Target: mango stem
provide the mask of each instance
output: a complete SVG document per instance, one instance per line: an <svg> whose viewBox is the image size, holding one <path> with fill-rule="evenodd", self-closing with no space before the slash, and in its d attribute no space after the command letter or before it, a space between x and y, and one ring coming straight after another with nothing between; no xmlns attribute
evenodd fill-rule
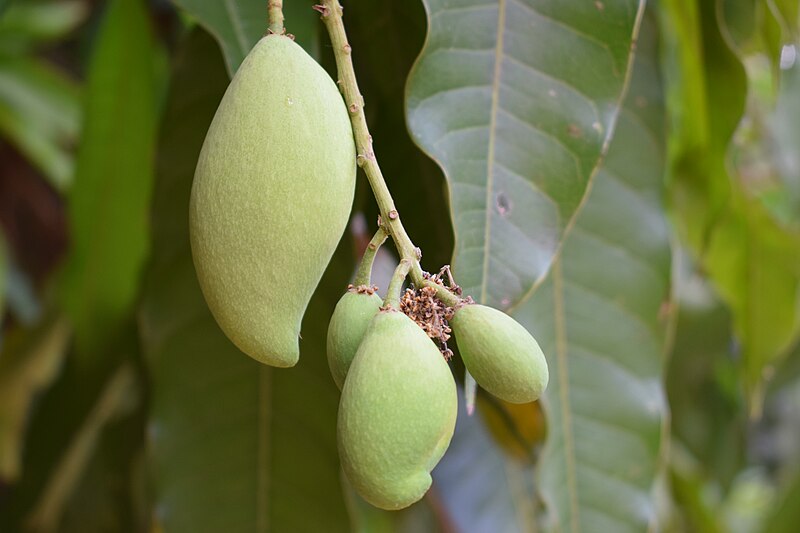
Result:
<svg viewBox="0 0 800 533"><path fill-rule="evenodd" d="M358 156L357 163L364 170L378 205L385 230L392 238L402 260L410 262L410 277L417 288L428 286L436 288L436 297L448 306L454 306L460 302L460 298L446 288L424 277L419 261L418 252L403 226L376 158L363 109L365 104L357 83L352 61L352 48L348 42L342 18L342 8L338 0L322 0L322 4L313 7L320 13L330 37L338 72L338 83L348 109Z"/></svg>
<svg viewBox="0 0 800 533"><path fill-rule="evenodd" d="M363 254L362 258L355 277L354 284L357 286L365 285L366 286L371 286L371 275L373 263L378 250L387 238L387 234L381 225L372 238Z"/></svg>
<svg viewBox="0 0 800 533"><path fill-rule="evenodd" d="M284 16L282 10L282 0L268 0L268 33L281 35L285 33L284 22Z"/></svg>
<svg viewBox="0 0 800 533"><path fill-rule="evenodd" d="M384 302L384 308L392 308L396 310L400 310L400 301L404 282L409 273L411 266L411 262L406 259L402 259L396 268L391 279Z"/></svg>

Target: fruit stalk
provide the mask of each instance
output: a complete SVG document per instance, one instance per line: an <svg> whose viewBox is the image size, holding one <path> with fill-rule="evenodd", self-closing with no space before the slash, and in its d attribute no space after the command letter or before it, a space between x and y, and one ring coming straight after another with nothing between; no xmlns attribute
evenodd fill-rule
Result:
<svg viewBox="0 0 800 533"><path fill-rule="evenodd" d="M373 263L378 250L387 238L387 234L383 227L379 226L377 231L371 240L363 254L362 259L355 277L355 285L371 285L371 275Z"/></svg>
<svg viewBox="0 0 800 533"><path fill-rule="evenodd" d="M410 277L416 287L430 286L436 289L436 297L449 306L455 306L460 302L460 298L444 287L424 278L419 262L418 251L403 227L401 220L383 176L375 155L364 112L364 100L359 90L352 62L352 49L348 42L342 19L342 8L338 0L323 0L321 5L313 6L321 15L331 40L338 72L338 84L344 96L351 122L357 151L357 163L364 171L370 184L381 214L382 223L393 240L401 258L410 262Z"/></svg>
<svg viewBox="0 0 800 533"><path fill-rule="evenodd" d="M390 307L396 310L400 310L400 303L402 292L403 283L409 272L412 263L407 259L402 259L396 268L390 281L389 287L387 289L386 297L384 303L384 307Z"/></svg>
<svg viewBox="0 0 800 533"><path fill-rule="evenodd" d="M284 22L284 18L282 10L282 0L268 0L268 29L269 33L281 35L285 33Z"/></svg>

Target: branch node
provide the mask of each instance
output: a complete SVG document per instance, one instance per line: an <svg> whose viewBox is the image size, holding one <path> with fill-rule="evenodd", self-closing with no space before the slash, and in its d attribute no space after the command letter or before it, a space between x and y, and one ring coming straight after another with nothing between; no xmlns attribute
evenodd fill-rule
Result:
<svg viewBox="0 0 800 533"><path fill-rule="evenodd" d="M393 210L389 211L388 216L390 220L395 220L397 219L399 215L397 211L398 210L392 209Z"/></svg>

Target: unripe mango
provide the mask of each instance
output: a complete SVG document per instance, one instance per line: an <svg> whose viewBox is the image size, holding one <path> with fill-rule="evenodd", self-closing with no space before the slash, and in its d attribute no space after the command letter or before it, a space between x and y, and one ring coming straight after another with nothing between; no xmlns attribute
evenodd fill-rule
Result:
<svg viewBox="0 0 800 533"><path fill-rule="evenodd" d="M545 389L549 379L548 367L543 353L537 342L526 329L510 316L493 308L477 304L463 306L456 310L450 322L461 355L466 367L480 386L496 396L511 403L526 403L538 399Z"/></svg>
<svg viewBox="0 0 800 533"><path fill-rule="evenodd" d="M372 505L389 510L401 509L419 500L431 486L430 472L442 457L452 438L456 420L457 400L455 384L447 364L436 346L420 327L404 314L396 311L381 311L373 319L352 363L343 388L338 417L338 439L341 462L346 475L357 492Z"/></svg>
<svg viewBox="0 0 800 533"><path fill-rule="evenodd" d="M286 36L270 35L261 39L242 63L220 103L201 150L191 194L190 221L192 251L198 278L209 307L222 330L240 349L257 360L278 367L294 366L299 356L298 340L302 316L347 224L354 194L356 163L354 142L347 109L334 81L303 49Z"/></svg>
<svg viewBox="0 0 800 533"><path fill-rule="evenodd" d="M351 289L343 295L337 304L330 321L327 336L327 356L330 369L333 378L340 390L344 384L346 376L360 344L370 324L382 305L382 301L378 294L361 292Z"/></svg>

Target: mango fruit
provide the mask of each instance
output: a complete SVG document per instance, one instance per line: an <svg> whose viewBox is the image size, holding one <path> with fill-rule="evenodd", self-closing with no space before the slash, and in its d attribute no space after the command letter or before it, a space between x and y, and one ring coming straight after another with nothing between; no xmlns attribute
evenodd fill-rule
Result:
<svg viewBox="0 0 800 533"><path fill-rule="evenodd" d="M330 321L327 336L327 355L330 371L337 386L341 390L344 384L346 376L354 358L357 350L370 324L382 305L382 299L375 293L358 292L354 289L350 289L340 299L335 308Z"/></svg>
<svg viewBox="0 0 800 533"><path fill-rule="evenodd" d="M372 505L388 510L402 509L421 499L432 483L430 472L441 458L450 443L456 422L457 404L456 387L448 366L435 344L415 322L401 312L389 310L380 312L372 319L347 375L341 397L338 418L338 440L341 463L347 477L356 491Z"/></svg>
<svg viewBox="0 0 800 533"><path fill-rule="evenodd" d="M190 213L191 246L197 274L206 302L222 330L238 348L263 364L290 368L298 361L300 327L303 314L348 222L354 194L356 170L356 153L348 112L336 85L321 66L290 38L278 34L263 37L245 58L222 99L202 147L191 192Z"/></svg>
<svg viewBox="0 0 800 533"><path fill-rule="evenodd" d="M493 308L477 304L469 304L458 308L450 322L464 365L480 386L497 397L512 403L521 403L532 402L539 398L546 388L549 378L547 363L541 348L531 334L520 324L510 316Z"/></svg>

